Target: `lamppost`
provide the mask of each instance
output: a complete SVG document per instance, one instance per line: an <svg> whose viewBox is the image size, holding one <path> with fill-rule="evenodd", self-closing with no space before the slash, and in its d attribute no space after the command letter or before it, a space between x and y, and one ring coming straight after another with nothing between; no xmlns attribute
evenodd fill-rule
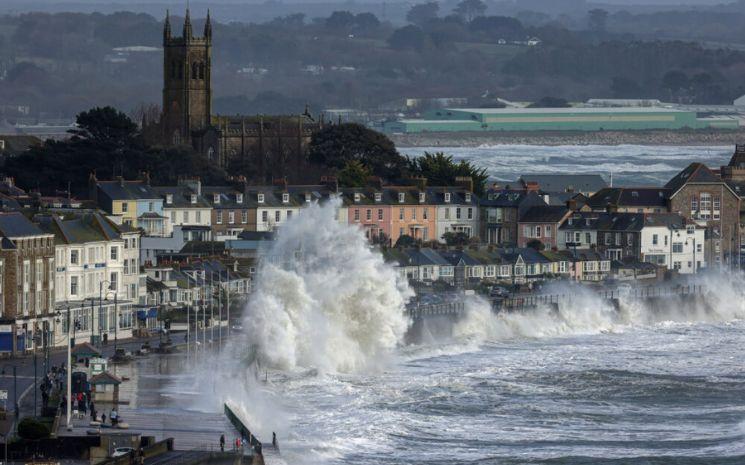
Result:
<svg viewBox="0 0 745 465"><path fill-rule="evenodd" d="M115 356L118 346L118 328L119 324L118 305L118 295L116 290L110 290L105 293L104 300L108 301L109 295L113 294L114 298L114 342Z"/></svg>
<svg viewBox="0 0 745 465"><path fill-rule="evenodd" d="M72 428L71 423L71 409L72 405L71 396L71 375L72 371L71 350L74 339L75 330L77 329L78 321L76 320L72 320L70 308L68 304L67 309L67 356L67 378L66 389L67 393L66 416L66 427L69 432ZM57 311L57 322L59 323L60 314ZM70 334L72 328L73 336L71 339Z"/></svg>
<svg viewBox="0 0 745 465"><path fill-rule="evenodd" d="M99 340L101 336L101 317L104 313L103 306L103 288L104 284L107 284L109 290L112 290L112 282L107 280L103 280L99 282L99 319L98 324L99 336ZM106 329L106 324L104 321L104 329ZM100 345L100 339L98 344ZM105 322L107 319L105 317Z"/></svg>

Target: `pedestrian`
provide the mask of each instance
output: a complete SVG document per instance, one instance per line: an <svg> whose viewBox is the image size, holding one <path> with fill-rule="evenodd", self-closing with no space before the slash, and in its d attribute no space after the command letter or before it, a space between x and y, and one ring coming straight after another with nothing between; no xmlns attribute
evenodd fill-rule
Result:
<svg viewBox="0 0 745 465"><path fill-rule="evenodd" d="M221 452L224 452L225 442L225 438L224 434L221 434L219 442L220 444L220 448Z"/></svg>
<svg viewBox="0 0 745 465"><path fill-rule="evenodd" d="M276 434L274 431L272 434L272 444L274 448L277 448L277 441Z"/></svg>
<svg viewBox="0 0 745 465"><path fill-rule="evenodd" d="M240 449L241 447L241 440L240 438L236 438L235 442L235 446L236 450Z"/></svg>
<svg viewBox="0 0 745 465"><path fill-rule="evenodd" d="M92 413L95 412L95 405L93 401L91 399L91 401L89 405L90 410Z"/></svg>
<svg viewBox="0 0 745 465"><path fill-rule="evenodd" d="M117 409L112 409L110 413L110 418L112 426L115 426L118 422L118 414L116 410Z"/></svg>
<svg viewBox="0 0 745 465"><path fill-rule="evenodd" d="M104 425L105 425L106 421L106 417L105 413L102 413L101 420L101 424Z"/></svg>
<svg viewBox="0 0 745 465"><path fill-rule="evenodd" d="M90 411L91 417L91 422L96 421L96 412L92 407Z"/></svg>
<svg viewBox="0 0 745 465"><path fill-rule="evenodd" d="M87 412L86 406L86 402L85 401L81 401L78 408L82 415L85 415Z"/></svg>

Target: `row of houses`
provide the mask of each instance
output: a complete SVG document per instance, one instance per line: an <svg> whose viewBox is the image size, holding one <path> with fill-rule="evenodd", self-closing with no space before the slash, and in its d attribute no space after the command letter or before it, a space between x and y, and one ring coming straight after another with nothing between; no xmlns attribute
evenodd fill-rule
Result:
<svg viewBox="0 0 745 465"><path fill-rule="evenodd" d="M71 213L38 213L30 217L20 212L0 212L0 354L10 354L38 348L64 345L69 332L76 340L96 342L111 339L132 337L137 331L155 329L160 323L163 312L188 306L199 308L214 304L214 299L221 294L232 295L235 301L243 299L250 289L250 277L239 271L236 263L226 264L217 260L197 260L167 268L142 267L140 259L141 230L116 222L95 210L79 210Z"/></svg>
<svg viewBox="0 0 745 465"><path fill-rule="evenodd" d="M412 249L389 249L384 252L385 259L397 269L400 279L424 283L444 282L454 287L461 288L484 283L507 284L524 284L549 279L563 278L583 282L601 282L611 277L612 268L621 273L633 267L620 262L615 262L592 250L552 251L538 251L532 248L487 248L445 251L426 248ZM646 277L656 277L656 267L651 266L652 272L646 271Z"/></svg>

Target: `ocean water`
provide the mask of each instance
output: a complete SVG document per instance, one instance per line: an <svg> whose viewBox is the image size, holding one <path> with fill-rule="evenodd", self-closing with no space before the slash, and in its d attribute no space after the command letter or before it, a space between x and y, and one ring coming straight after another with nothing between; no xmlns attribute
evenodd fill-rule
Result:
<svg viewBox="0 0 745 465"><path fill-rule="evenodd" d="M554 284L550 291L570 296L556 311L546 308L497 315L479 298L468 298L466 315L455 323L428 322L421 341L407 345L405 335L409 323L402 313L412 291L367 243L360 228L341 224L333 220L336 203L307 207L281 228L269 254L277 259L264 263L244 315L244 332L234 338L221 354L203 353L192 368L165 376L159 407L191 421L202 412L206 421L222 411L222 402L229 400L240 408L255 435L267 442L275 431L284 459L291 464L663 464L745 464L745 279L737 273L697 277L707 290L705 299L672 299L649 305L621 295L618 310L585 288Z"/></svg>
<svg viewBox="0 0 745 465"><path fill-rule="evenodd" d="M542 146L520 145L498 145L474 147L412 147L399 148L400 152L408 156L415 157L427 152L436 152L441 151L453 156L456 160L465 159L480 167L485 168L492 179L502 182L514 183L522 174L568 173L575 174L601 174L609 182L612 174L614 185L625 186L651 186L662 185L691 162L698 161L706 163L709 167L716 168L727 164L734 151L734 146L650 146L630 145L608 146Z"/></svg>

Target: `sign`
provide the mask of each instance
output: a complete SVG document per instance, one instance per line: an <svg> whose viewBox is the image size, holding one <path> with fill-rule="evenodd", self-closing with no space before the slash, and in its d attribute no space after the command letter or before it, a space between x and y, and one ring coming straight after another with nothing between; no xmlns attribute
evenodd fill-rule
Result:
<svg viewBox="0 0 745 465"><path fill-rule="evenodd" d="M0 325L0 333L8 333L12 332L12 325Z"/></svg>
<svg viewBox="0 0 745 465"><path fill-rule="evenodd" d="M8 391L6 390L0 390L0 400L7 400L8 398Z"/></svg>

